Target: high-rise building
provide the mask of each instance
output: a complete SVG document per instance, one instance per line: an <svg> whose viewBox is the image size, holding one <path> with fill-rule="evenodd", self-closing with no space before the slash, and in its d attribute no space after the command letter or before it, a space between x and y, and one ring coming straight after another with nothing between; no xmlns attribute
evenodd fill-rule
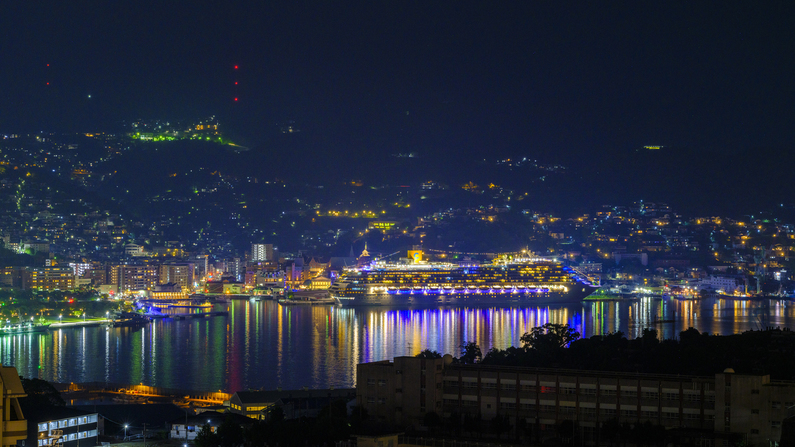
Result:
<svg viewBox="0 0 795 447"><path fill-rule="evenodd" d="M179 285L183 291L188 291L193 290L194 284L194 272L195 268L193 263L171 263L161 265L159 269L159 276L158 280L159 284L173 283Z"/></svg>
<svg viewBox="0 0 795 447"><path fill-rule="evenodd" d="M251 261L270 261L274 260L273 245L271 244L252 244L251 251Z"/></svg>
<svg viewBox="0 0 795 447"><path fill-rule="evenodd" d="M226 272L234 275L237 281L243 281L245 277L245 262L239 258L234 258L227 262L227 267Z"/></svg>
<svg viewBox="0 0 795 447"><path fill-rule="evenodd" d="M159 266L154 265L118 265L111 268L111 284L118 286L119 293L146 290L153 290L158 281Z"/></svg>

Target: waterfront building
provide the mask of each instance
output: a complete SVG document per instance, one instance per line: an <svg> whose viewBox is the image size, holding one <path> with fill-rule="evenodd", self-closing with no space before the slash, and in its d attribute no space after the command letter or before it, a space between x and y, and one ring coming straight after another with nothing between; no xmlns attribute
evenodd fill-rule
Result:
<svg viewBox="0 0 795 447"><path fill-rule="evenodd" d="M746 277L742 275L725 276L721 275L709 275L707 278L701 281L699 288L703 290L712 290L721 293L731 295L737 293L745 293L747 288L746 281Z"/></svg>
<svg viewBox="0 0 795 447"><path fill-rule="evenodd" d="M285 288L285 277L284 272L277 270L275 271L261 271L257 273L254 279L254 284L256 288Z"/></svg>
<svg viewBox="0 0 795 447"><path fill-rule="evenodd" d="M15 367L0 366L0 402L2 402L2 420L0 426L0 445L4 447L16 445L19 441L23 441L27 436L27 421L24 416L19 403L20 398L26 397L26 394L17 371Z"/></svg>
<svg viewBox="0 0 795 447"><path fill-rule="evenodd" d="M355 389L305 389L299 390L241 391L234 393L230 399L230 412L256 419L267 420L269 414L276 407L281 407L285 418L292 419L303 417L316 417L321 409L335 401L342 400L349 404L358 396Z"/></svg>
<svg viewBox="0 0 795 447"><path fill-rule="evenodd" d="M312 290L327 290L331 285L331 280L327 277L323 276L319 276L305 281L302 286L303 289Z"/></svg>
<svg viewBox="0 0 795 447"><path fill-rule="evenodd" d="M357 368L357 400L376 420L404 427L420 424L427 413L434 412L443 417L471 415L488 422L499 415L508 417L513 428L529 426L540 436L554 436L556 428L564 421L573 421L581 428L583 441L592 444L597 440L599 428L607 421L635 424L647 422L711 441L716 445L731 445L732 440L742 439L756 446L780 439L782 422L787 415L787 408L795 406L795 381L770 381L770 376L736 374L730 369L712 376L697 376L569 370L560 369L456 364L449 355L442 359L425 359L413 357L398 357L393 360L360 364Z"/></svg>

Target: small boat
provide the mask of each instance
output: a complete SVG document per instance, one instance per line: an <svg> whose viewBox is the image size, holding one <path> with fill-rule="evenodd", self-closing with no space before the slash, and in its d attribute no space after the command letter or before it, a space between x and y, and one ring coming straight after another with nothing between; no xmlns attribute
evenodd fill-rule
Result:
<svg viewBox="0 0 795 447"><path fill-rule="evenodd" d="M122 312L119 317L113 320L113 327L121 327L142 326L148 324L150 321L150 319L143 315L135 313L129 312Z"/></svg>

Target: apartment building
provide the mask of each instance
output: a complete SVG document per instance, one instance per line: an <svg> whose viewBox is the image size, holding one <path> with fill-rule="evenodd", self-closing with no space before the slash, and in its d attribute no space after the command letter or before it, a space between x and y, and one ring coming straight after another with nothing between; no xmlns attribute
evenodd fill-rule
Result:
<svg viewBox="0 0 795 447"><path fill-rule="evenodd" d="M650 423L695 434L711 445L728 445L739 437L757 445L778 441L787 408L795 405L795 382L772 382L768 375L740 375L729 369L713 376L662 375L654 374L455 364L448 355L445 359L395 358L393 362L386 361L360 364L357 369L357 400L371 416L381 421L401 426L420 425L426 413L433 411L442 417L476 415L486 422L498 416L508 417L512 428L530 425L535 433L552 435L563 421L574 421L582 430L583 440L594 443L599 428L607 421L635 424Z"/></svg>

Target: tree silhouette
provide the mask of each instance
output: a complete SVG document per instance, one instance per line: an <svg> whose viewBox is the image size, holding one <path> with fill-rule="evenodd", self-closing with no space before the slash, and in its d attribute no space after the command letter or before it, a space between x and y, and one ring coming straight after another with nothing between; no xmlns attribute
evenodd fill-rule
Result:
<svg viewBox="0 0 795 447"><path fill-rule="evenodd" d="M461 349L461 358L458 360L462 363L467 364L474 364L482 358L482 353L480 347L473 341L463 343L460 347Z"/></svg>
<svg viewBox="0 0 795 447"><path fill-rule="evenodd" d="M544 353L550 353L569 346L573 342L580 338L580 334L567 324L561 324L548 323L539 327L534 327L529 333L525 333L520 339L525 349L532 349Z"/></svg>
<svg viewBox="0 0 795 447"><path fill-rule="evenodd" d="M430 349L426 349L416 355L416 357L426 359L435 359L442 358L442 355L438 352Z"/></svg>
<svg viewBox="0 0 795 447"><path fill-rule="evenodd" d="M197 434L195 440L194 440L196 447L217 447L219 444L219 440L217 434L213 432L209 424L204 424L201 428Z"/></svg>

